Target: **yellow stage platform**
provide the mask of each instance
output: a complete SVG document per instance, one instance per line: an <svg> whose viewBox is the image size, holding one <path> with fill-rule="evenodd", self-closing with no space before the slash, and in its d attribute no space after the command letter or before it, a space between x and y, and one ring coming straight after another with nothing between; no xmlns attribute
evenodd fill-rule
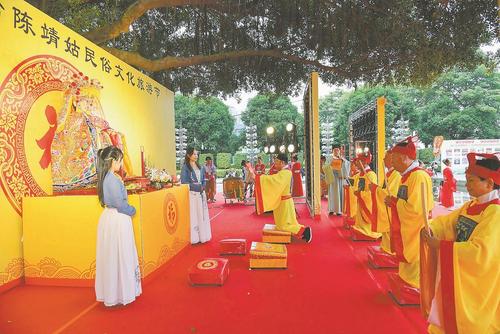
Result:
<svg viewBox="0 0 500 334"><path fill-rule="evenodd" d="M93 286L95 274L96 238L98 220L102 211L96 195L74 196L27 197L23 199L23 241L25 280L27 284L66 286ZM189 214L189 189L184 185L178 187L129 196L129 203L135 207L137 211L133 219L135 239L143 279L147 278L186 246L190 241Z"/></svg>

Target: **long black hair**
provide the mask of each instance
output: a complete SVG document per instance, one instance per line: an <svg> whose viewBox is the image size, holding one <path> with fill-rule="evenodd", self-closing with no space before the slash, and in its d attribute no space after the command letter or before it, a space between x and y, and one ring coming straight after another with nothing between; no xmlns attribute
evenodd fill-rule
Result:
<svg viewBox="0 0 500 334"><path fill-rule="evenodd" d="M186 153L184 159L184 163L191 172L193 170L190 163L190 156L194 153L195 149L194 147L189 147L186 149ZM200 166L197 160L195 162L198 168L199 170L200 168Z"/></svg>
<svg viewBox="0 0 500 334"><path fill-rule="evenodd" d="M102 207L105 207L104 201L103 184L105 177L110 169L113 161L119 161L123 158L123 154L121 150L117 147L113 146L109 146L99 150L97 154L98 159L97 170L97 186L99 201Z"/></svg>

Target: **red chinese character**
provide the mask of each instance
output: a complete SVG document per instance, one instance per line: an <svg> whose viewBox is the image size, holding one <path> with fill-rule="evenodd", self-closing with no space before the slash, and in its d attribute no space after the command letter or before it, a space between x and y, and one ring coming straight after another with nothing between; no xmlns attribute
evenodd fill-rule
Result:
<svg viewBox="0 0 500 334"><path fill-rule="evenodd" d="M51 162L51 147L57 126L57 115L56 111L53 106L48 105L45 110L45 114L50 127L42 138L37 140L36 141L38 145L44 152L39 162L40 166L44 169L48 167Z"/></svg>

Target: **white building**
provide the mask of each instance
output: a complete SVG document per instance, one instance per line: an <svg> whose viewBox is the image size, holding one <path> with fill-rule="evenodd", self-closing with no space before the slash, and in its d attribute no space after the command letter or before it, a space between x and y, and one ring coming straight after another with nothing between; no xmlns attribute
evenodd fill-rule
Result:
<svg viewBox="0 0 500 334"><path fill-rule="evenodd" d="M441 162L446 159L450 160L453 173L461 179L464 178L464 174L465 170L468 165L467 155L469 152L484 153L489 153L500 152L500 139L472 139L468 140L444 140L441 149ZM440 168L444 169L444 164L442 164Z"/></svg>

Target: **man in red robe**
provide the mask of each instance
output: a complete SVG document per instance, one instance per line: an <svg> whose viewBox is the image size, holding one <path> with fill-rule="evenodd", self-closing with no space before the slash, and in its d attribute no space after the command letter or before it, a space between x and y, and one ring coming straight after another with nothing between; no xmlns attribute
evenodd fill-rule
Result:
<svg viewBox="0 0 500 334"><path fill-rule="evenodd" d="M271 160L270 164L269 175L273 175L278 173L278 169L275 167L274 158L275 157L271 156Z"/></svg>
<svg viewBox="0 0 500 334"><path fill-rule="evenodd" d="M443 169L443 182L441 187L441 191L440 195L441 199L441 205L447 208L450 208L454 206L453 192L456 191L456 181L453 176L453 173L451 169L451 163L449 159L447 159L442 162L447 166Z"/></svg>
<svg viewBox="0 0 500 334"><path fill-rule="evenodd" d="M304 196L302 183L301 166L300 162L298 161L298 157L296 154L292 156L292 162L291 169L293 177L292 182L292 197L300 197Z"/></svg>
<svg viewBox="0 0 500 334"><path fill-rule="evenodd" d="M254 168L255 172L256 175L260 175L265 174L266 168L265 164L262 162L262 158L259 156L257 159L257 163L256 163Z"/></svg>

